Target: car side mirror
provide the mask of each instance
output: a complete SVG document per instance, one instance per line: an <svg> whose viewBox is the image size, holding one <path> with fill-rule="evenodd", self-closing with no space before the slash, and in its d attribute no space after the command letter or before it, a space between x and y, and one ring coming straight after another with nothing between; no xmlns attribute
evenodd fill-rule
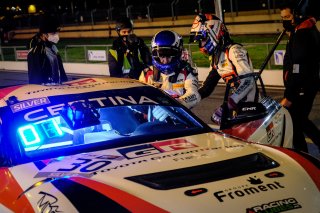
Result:
<svg viewBox="0 0 320 213"><path fill-rule="evenodd" d="M226 113L226 117L224 120L223 125L220 126L220 129L227 129L232 127L233 125L241 123L245 123L263 118L264 117L268 114L267 110L265 107L262 103L252 102L243 102L239 103L237 108L235 111L235 115L229 116L227 116L230 113Z"/></svg>
<svg viewBox="0 0 320 213"><path fill-rule="evenodd" d="M267 111L265 107L264 107L262 103L252 102L242 102L244 103L239 103L238 107L236 111L236 115L235 119L240 121L242 122L246 122L259 119L265 117L263 116L267 115Z"/></svg>

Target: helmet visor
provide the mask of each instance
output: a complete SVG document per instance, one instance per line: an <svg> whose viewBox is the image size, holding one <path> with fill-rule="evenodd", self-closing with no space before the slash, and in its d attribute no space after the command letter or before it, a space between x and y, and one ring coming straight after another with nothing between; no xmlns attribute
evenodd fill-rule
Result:
<svg viewBox="0 0 320 213"><path fill-rule="evenodd" d="M206 40L208 36L207 37L207 32L206 30L202 30L200 31L194 32L196 31L190 32L189 42L196 42Z"/></svg>
<svg viewBox="0 0 320 213"><path fill-rule="evenodd" d="M166 47L162 47L158 49L154 49L152 53L153 57L157 57L157 58L161 57L165 57L170 58L174 57L178 55L178 50L176 49L171 48L173 47L164 48Z"/></svg>

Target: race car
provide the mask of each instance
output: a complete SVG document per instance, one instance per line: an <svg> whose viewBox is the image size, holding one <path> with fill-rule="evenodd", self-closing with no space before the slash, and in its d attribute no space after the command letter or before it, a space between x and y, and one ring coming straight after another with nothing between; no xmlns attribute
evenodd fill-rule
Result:
<svg viewBox="0 0 320 213"><path fill-rule="evenodd" d="M156 88L131 79L107 78L86 78L68 82L62 85L22 85L0 89L0 212L248 212L299 212L318 213L320 208L320 164L318 160L304 153L284 148L254 143L238 139L230 135L213 130L190 111L164 92Z"/></svg>

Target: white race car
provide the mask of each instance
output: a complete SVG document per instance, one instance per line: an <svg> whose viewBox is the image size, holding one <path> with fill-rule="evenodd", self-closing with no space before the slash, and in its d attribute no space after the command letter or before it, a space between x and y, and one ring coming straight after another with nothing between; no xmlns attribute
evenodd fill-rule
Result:
<svg viewBox="0 0 320 213"><path fill-rule="evenodd" d="M287 212L320 213L320 165L319 161L304 153L280 147L275 147L242 141L226 134L214 131L191 112L165 93L155 88L130 79L104 78L88 78L68 82L59 86L28 85L5 88L0 91L0 212L173 212L248 212Z"/></svg>

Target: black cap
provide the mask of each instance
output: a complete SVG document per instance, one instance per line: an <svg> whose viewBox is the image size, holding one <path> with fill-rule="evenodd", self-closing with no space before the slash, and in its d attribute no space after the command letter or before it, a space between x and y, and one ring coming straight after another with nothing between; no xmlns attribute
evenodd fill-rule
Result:
<svg viewBox="0 0 320 213"><path fill-rule="evenodd" d="M40 21L39 32L42 33L48 33L59 32L60 30L60 25L59 21L55 16L49 15L44 15L40 17Z"/></svg>
<svg viewBox="0 0 320 213"><path fill-rule="evenodd" d="M133 24L131 20L132 19L126 18L128 17L123 17L116 21L115 31L116 29L116 31L120 31L122 29L131 29L132 31L133 27Z"/></svg>

